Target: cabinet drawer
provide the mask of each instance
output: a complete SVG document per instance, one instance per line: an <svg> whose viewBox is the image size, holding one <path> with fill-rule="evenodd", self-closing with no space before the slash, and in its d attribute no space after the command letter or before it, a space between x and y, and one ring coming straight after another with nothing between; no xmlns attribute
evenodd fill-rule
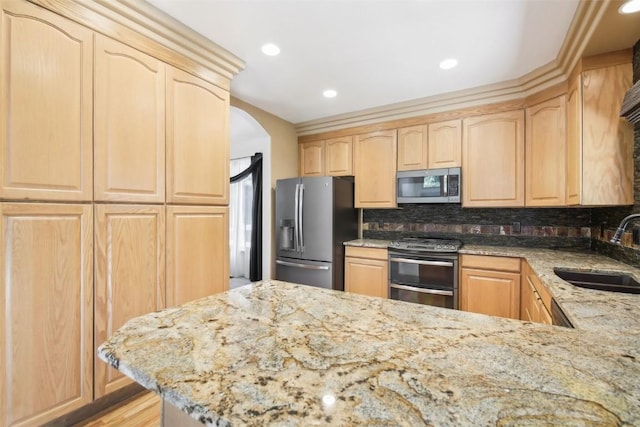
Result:
<svg viewBox="0 0 640 427"><path fill-rule="evenodd" d="M388 260L388 253L387 249L377 248L362 247L346 246L345 251L345 256L350 257L365 258L369 259Z"/></svg>
<svg viewBox="0 0 640 427"><path fill-rule="evenodd" d="M478 268L486 270L495 270L516 272L520 272L520 259L518 258L476 255L466 255L461 255L460 263L462 267L474 268Z"/></svg>
<svg viewBox="0 0 640 427"><path fill-rule="evenodd" d="M551 302L552 296L548 289L542 283L538 277L533 271L529 265L526 261L523 265L523 271L525 274L526 278L532 285L535 289L539 296L547 311L549 311L551 306Z"/></svg>

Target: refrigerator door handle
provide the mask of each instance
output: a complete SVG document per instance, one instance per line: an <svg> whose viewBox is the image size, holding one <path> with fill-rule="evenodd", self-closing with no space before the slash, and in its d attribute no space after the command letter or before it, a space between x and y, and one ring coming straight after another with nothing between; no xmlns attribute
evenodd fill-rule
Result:
<svg viewBox="0 0 640 427"><path fill-rule="evenodd" d="M299 202L299 189L300 183L296 184L294 199L294 251L297 252L299 251L299 236L298 238L299 228L298 208Z"/></svg>
<svg viewBox="0 0 640 427"><path fill-rule="evenodd" d="M301 253L304 252L304 245L303 222L303 217L304 195L304 184L300 184L299 208L299 235L300 243L299 250Z"/></svg>
<svg viewBox="0 0 640 427"><path fill-rule="evenodd" d="M307 269L312 270L329 270L329 266L307 265L309 264L296 263L279 260L276 260L276 264L292 267Z"/></svg>

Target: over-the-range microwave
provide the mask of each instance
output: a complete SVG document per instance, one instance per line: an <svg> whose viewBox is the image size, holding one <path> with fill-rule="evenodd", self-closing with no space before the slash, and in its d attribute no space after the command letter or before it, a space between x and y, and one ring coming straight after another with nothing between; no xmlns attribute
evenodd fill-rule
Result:
<svg viewBox="0 0 640 427"><path fill-rule="evenodd" d="M397 172L397 203L460 203L461 174L461 170L458 166L457 168L430 169Z"/></svg>

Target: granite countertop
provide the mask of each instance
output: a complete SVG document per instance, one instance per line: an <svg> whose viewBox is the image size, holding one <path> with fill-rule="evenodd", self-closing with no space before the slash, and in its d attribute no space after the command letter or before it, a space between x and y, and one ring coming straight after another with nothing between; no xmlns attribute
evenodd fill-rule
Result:
<svg viewBox="0 0 640 427"><path fill-rule="evenodd" d="M387 240L369 239L358 239L345 242L344 245L347 246L361 247L376 248L387 249L391 241Z"/></svg>
<svg viewBox="0 0 640 427"><path fill-rule="evenodd" d="M592 290L574 286L556 276L554 272L555 267L565 268L578 271L604 271L625 273L640 281L640 269L593 252L578 252L561 250L469 245L465 245L459 252L463 254L470 254L517 257L526 259L532 269L548 289L565 314L576 328L604 333L640 335L640 295Z"/></svg>
<svg viewBox="0 0 640 427"><path fill-rule="evenodd" d="M101 358L190 415L209 425L260 426L354 425L399 426L434 425L470 426L487 425L640 425L640 337L637 331L616 330L606 335L598 331L568 329L310 287L275 281L263 281L131 320L97 350Z"/></svg>
<svg viewBox="0 0 640 427"><path fill-rule="evenodd" d="M565 268L580 271L601 271L620 272L628 274L640 282L640 269L594 252L515 247L475 245L464 245L460 250L460 254L469 254L525 258L532 269L548 289L565 314L576 328L607 333L640 334L640 295L609 292L586 289L574 286L556 276L554 272L555 267ZM371 247L384 247L390 243L386 240L360 239L344 243L347 245Z"/></svg>

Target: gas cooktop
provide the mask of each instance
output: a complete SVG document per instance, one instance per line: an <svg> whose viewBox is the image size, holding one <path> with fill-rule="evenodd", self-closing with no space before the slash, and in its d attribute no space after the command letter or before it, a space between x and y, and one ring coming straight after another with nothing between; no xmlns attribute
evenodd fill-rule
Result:
<svg viewBox="0 0 640 427"><path fill-rule="evenodd" d="M463 245L462 241L455 239L436 238L428 237L405 237L390 243L389 248L393 249L419 251L424 252L446 252L450 253L457 252Z"/></svg>

